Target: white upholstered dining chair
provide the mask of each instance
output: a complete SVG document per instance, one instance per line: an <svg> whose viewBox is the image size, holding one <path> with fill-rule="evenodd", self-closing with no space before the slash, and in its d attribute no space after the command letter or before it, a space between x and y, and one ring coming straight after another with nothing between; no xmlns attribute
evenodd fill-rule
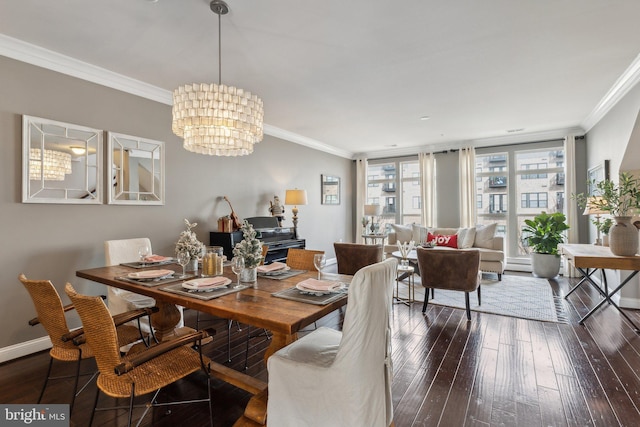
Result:
<svg viewBox="0 0 640 427"><path fill-rule="evenodd" d="M140 247L147 246L151 255L151 243L149 238L131 238L133 239L111 240L104 242L105 256L105 262L107 266L117 265L122 263L139 261L138 251ZM117 314L139 308L151 307L155 306L155 299L129 291L108 286L107 293L107 300L109 311L113 314ZM178 307L181 315L181 320L177 327L183 327L183 322L182 307ZM142 324L142 330L150 331L149 324Z"/></svg>
<svg viewBox="0 0 640 427"><path fill-rule="evenodd" d="M355 274L349 287L348 301L342 332L324 327L318 329L278 351L268 359L268 390L267 425L275 427L300 426L328 427L341 426L359 427L388 427L393 419L391 392L392 369L391 364L391 335L390 314L397 261L390 258L384 261L364 267Z"/></svg>

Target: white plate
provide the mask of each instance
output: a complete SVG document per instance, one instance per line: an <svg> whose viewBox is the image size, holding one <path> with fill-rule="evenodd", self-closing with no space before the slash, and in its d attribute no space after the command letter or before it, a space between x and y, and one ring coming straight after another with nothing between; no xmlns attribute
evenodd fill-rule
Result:
<svg viewBox="0 0 640 427"><path fill-rule="evenodd" d="M140 280L150 280L164 278L171 276L175 273L173 270L163 269L159 269L157 270L148 270L136 272L129 273L127 276L128 278Z"/></svg>
<svg viewBox="0 0 640 427"><path fill-rule="evenodd" d="M190 291L201 292L209 292L228 286L233 280L226 278L221 283L219 278L215 277L213 278L203 278L193 279L182 283L182 288Z"/></svg>
<svg viewBox="0 0 640 427"><path fill-rule="evenodd" d="M302 286L300 286L300 283L296 284L296 288L301 292L307 294L315 295L318 296L335 293L345 288L345 284L341 282L337 282L336 286L330 290L315 290L306 288Z"/></svg>
<svg viewBox="0 0 640 427"><path fill-rule="evenodd" d="M260 272L261 275L270 276L274 276L282 274L290 270L291 269L289 266L285 266L284 268L276 270L265 272Z"/></svg>

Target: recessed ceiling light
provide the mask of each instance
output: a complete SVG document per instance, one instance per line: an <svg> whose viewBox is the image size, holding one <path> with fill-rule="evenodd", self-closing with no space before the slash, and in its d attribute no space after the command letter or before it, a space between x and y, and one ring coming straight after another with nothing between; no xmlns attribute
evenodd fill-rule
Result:
<svg viewBox="0 0 640 427"><path fill-rule="evenodd" d="M430 119L430 116L424 116L420 117L420 119L421 121L425 121Z"/></svg>
<svg viewBox="0 0 640 427"><path fill-rule="evenodd" d="M524 131L524 128L519 128L515 129L509 129L508 128L507 133L513 133L520 132Z"/></svg>

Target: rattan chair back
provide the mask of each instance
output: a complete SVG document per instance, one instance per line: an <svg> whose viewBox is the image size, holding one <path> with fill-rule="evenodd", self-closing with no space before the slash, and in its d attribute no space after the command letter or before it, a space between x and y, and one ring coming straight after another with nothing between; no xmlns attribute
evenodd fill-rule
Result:
<svg viewBox="0 0 640 427"><path fill-rule="evenodd" d="M292 269L313 271L317 271L317 270L314 264L314 255L319 254L324 254L324 251L316 250L311 250L294 248L290 248L287 253L286 264Z"/></svg>
<svg viewBox="0 0 640 427"><path fill-rule="evenodd" d="M187 345L197 343L201 350L201 339L207 335L202 332L195 333L162 343L131 355L121 356L114 323L106 306L100 297L81 295L76 292L71 284L67 283L65 291L74 304L83 324L87 341L93 350L99 371L97 386L104 394L116 398L128 397L130 401L129 414L130 423L134 397L156 391L200 369L204 369L207 374L207 387L208 399L173 402L180 403L208 401L211 414L211 399L208 369L209 360L199 352ZM158 405L153 396L152 406Z"/></svg>

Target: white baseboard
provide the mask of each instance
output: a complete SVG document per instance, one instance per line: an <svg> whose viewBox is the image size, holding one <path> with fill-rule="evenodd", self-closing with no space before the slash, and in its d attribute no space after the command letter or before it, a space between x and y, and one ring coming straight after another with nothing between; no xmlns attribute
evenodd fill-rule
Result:
<svg viewBox="0 0 640 427"><path fill-rule="evenodd" d="M618 303L620 307L624 308L635 309L640 309L640 300L636 298L620 297L619 303Z"/></svg>
<svg viewBox="0 0 640 427"><path fill-rule="evenodd" d="M51 348L52 346L49 336L40 338L6 347L0 349L0 363L4 362L28 355Z"/></svg>

